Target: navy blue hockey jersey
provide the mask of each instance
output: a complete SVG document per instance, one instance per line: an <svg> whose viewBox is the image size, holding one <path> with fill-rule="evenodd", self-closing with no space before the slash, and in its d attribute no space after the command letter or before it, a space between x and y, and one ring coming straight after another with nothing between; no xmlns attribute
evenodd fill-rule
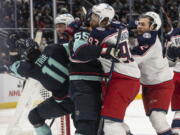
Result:
<svg viewBox="0 0 180 135"><path fill-rule="evenodd" d="M67 95L68 91L68 75L69 77L68 65L69 63L68 54L65 47L63 47L67 45L65 43L64 46L55 45L49 46L46 47L40 56L36 59L34 63L29 63L27 60L17 61L13 64L12 64L10 68L12 72L19 75L23 77L31 77L39 81L45 88L53 93L53 96L61 98L62 97Z"/></svg>
<svg viewBox="0 0 180 135"><path fill-rule="evenodd" d="M90 33L86 28L80 28L74 35L74 39L70 44L71 59L70 68L70 80L85 80L100 81L102 80L103 72L101 64L97 59L91 59L91 57L89 54L85 53L86 49L88 49L87 51L89 51L89 49L85 46L88 46L88 40ZM83 48L85 47L85 50L83 49L83 52L81 48ZM87 60L86 62L86 58L90 58ZM90 59L92 60L89 60Z"/></svg>

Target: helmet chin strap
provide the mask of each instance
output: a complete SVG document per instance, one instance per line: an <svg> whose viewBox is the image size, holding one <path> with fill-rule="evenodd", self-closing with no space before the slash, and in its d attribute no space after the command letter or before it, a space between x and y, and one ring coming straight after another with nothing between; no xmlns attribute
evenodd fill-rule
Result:
<svg viewBox="0 0 180 135"><path fill-rule="evenodd" d="M102 24L102 22L106 19L104 18L103 20L99 21L99 26L104 27L106 27L109 23L109 18L108 21L106 21L107 23L106 24Z"/></svg>
<svg viewBox="0 0 180 135"><path fill-rule="evenodd" d="M153 29L150 30L154 31L155 31L155 30L157 26L155 23L153 23L149 26Z"/></svg>

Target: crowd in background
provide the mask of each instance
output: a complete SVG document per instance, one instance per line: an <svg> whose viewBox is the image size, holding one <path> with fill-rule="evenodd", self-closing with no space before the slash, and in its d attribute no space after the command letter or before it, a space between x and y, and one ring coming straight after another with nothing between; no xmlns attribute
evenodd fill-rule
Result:
<svg viewBox="0 0 180 135"><path fill-rule="evenodd" d="M76 17L80 16L82 11L81 8L83 5L87 9L93 6L94 4L102 2L106 2L112 5L117 13L116 18L117 19L125 23L128 23L129 19L131 16L135 17L147 11L153 10L154 11L159 12L159 5L157 5L157 0L132 0L132 7L129 1L131 0L57 0L57 13L59 14L69 12L74 13L72 14ZM23 29L29 31L30 25L30 15L29 0L15 0L1 0L0 3L0 28L18 28ZM52 42L53 40L53 8L53 4L52 0L33 0L34 24L35 30L38 29L44 29L44 36L48 41ZM172 22L174 27L178 27L177 26L179 19L180 5L179 7L180 0L162 0L163 6L165 9ZM16 8L15 6L16 3Z"/></svg>

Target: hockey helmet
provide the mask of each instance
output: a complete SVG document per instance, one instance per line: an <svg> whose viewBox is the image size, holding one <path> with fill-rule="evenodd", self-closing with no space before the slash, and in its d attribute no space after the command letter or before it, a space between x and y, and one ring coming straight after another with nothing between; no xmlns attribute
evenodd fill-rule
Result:
<svg viewBox="0 0 180 135"><path fill-rule="evenodd" d="M146 13L142 15L147 16L148 16L152 18L153 20L152 25L155 25L155 29L154 30L158 31L160 28L162 24L160 16L156 13L151 11L150 12L146 12Z"/></svg>
<svg viewBox="0 0 180 135"><path fill-rule="evenodd" d="M67 26L72 22L74 21L74 17L70 14L68 13L64 13L66 14L62 14L56 17L55 20L55 25L58 24L60 24L61 23L66 25Z"/></svg>
<svg viewBox="0 0 180 135"><path fill-rule="evenodd" d="M108 18L109 19L108 24L110 24L110 23L114 17L115 15L115 11L113 7L108 4L104 3L99 3L101 4L94 5L92 8L92 13L93 13L99 16L99 23L101 23L101 22L104 18Z"/></svg>

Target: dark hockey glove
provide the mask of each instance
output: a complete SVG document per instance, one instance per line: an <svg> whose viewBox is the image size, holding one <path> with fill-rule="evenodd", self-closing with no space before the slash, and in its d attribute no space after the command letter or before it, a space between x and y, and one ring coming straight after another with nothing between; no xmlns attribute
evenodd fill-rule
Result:
<svg viewBox="0 0 180 135"><path fill-rule="evenodd" d="M35 58L36 60L36 57L40 55L39 47L38 46L37 41L36 43L33 39L29 38L30 39L21 39L17 41L17 45L20 50L21 57L26 59L27 60L34 61Z"/></svg>
<svg viewBox="0 0 180 135"><path fill-rule="evenodd" d="M115 50L115 45L107 44L108 43L104 43L102 44L101 57L108 59L110 59L117 63L120 62L119 59L119 52L120 50L119 49Z"/></svg>
<svg viewBox="0 0 180 135"><path fill-rule="evenodd" d="M15 51L13 50L17 49L16 43L19 39L24 38L22 39L26 39L30 36L25 32L21 31L11 31L13 32L8 32L8 36L7 34L5 41L6 39L6 48L10 51Z"/></svg>
<svg viewBox="0 0 180 135"><path fill-rule="evenodd" d="M81 28L82 22L79 20L77 20L75 21L70 24L69 25L66 29L64 33L67 34L67 33L72 36L73 36L76 31L79 30L80 26Z"/></svg>
<svg viewBox="0 0 180 135"><path fill-rule="evenodd" d="M180 48L172 46L170 46L169 48L168 46L167 53L167 58L172 61L176 60L179 56L180 58Z"/></svg>
<svg viewBox="0 0 180 135"><path fill-rule="evenodd" d="M18 39L19 41L20 38L18 34L14 32L15 33L11 33L8 35L6 43L7 43L7 47L9 51L16 49L17 49L16 43Z"/></svg>

